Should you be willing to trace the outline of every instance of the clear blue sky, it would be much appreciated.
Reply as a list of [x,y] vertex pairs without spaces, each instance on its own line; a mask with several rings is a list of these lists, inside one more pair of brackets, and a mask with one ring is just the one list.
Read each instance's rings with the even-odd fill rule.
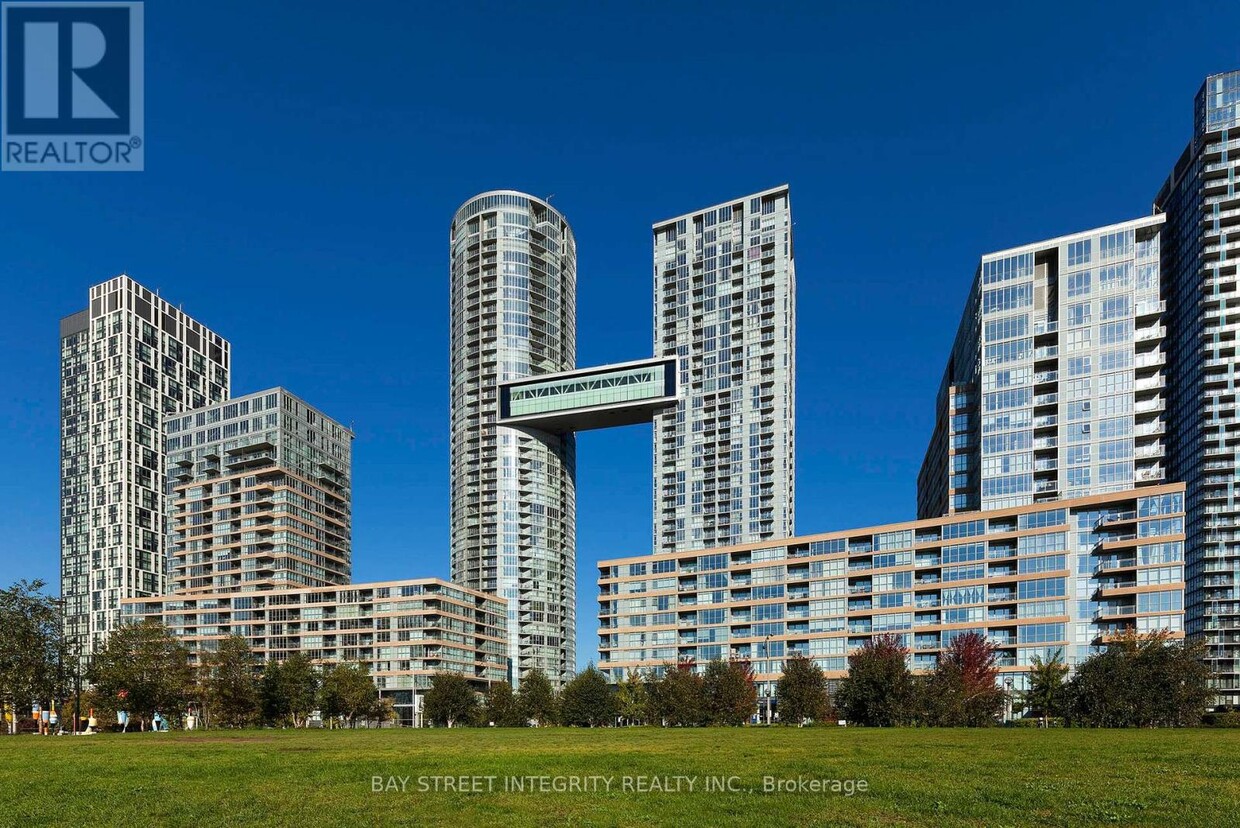
[[[934,393],[976,261],[985,252],[1142,215],[1190,134],[1193,96],[1205,74],[1240,67],[1240,4],[643,3],[580,8],[568,3],[149,2],[146,13],[146,172],[137,174],[0,173],[0,580],[58,577],[58,318],[85,306],[87,287],[125,270],[233,341],[233,393],[281,384],[354,427],[354,572],[357,580],[448,574],[448,225],[455,207],[477,191],[507,187],[550,196],[574,226],[579,246],[579,362],[584,365],[651,354],[651,225],[653,221],[780,183],[791,183],[798,271],[797,528],[802,533],[908,519],[914,515],[916,474],[932,424]],[[595,561],[646,552],[650,542],[650,426],[582,435],[578,458],[579,658],[595,658]]]

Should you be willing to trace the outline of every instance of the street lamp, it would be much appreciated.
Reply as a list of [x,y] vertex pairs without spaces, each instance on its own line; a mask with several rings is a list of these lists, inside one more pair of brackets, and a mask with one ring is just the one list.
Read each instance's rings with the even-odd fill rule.
[[[772,690],[769,679],[764,685],[763,697],[764,696],[766,712],[766,725],[771,725],[771,710]],[[771,672],[769,668],[771,656],[770,647],[771,635],[765,636],[764,651],[764,655],[767,660],[768,669],[767,674]]]
[[75,648],[74,659],[74,676],[75,680],[74,699],[74,719],[71,731],[73,735],[77,735],[81,720],[80,713],[81,691],[81,666],[82,652],[81,635],[80,633],[74,637]]

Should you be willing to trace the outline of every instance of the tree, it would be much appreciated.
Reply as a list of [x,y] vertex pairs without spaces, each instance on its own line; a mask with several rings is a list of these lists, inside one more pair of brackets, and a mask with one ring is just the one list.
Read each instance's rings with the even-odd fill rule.
[[726,661],[715,659],[708,663],[703,678],[703,685],[706,719],[712,725],[739,726],[748,722],[756,709],[757,693],[752,666],[746,661]]
[[310,660],[302,653],[294,653],[282,661],[268,661],[261,682],[261,692],[264,718],[269,722],[278,723],[290,720],[294,728],[308,723],[309,716],[316,706],[319,678]]
[[23,580],[0,592],[0,710],[11,709],[15,712],[10,724],[15,732],[19,712],[36,699],[46,706],[66,694],[63,667],[68,655],[62,632],[60,601],[43,594],[44,582],[39,580],[28,582]]
[[1038,716],[1041,720],[1043,727],[1047,726],[1049,717],[1062,715],[1066,690],[1065,682],[1069,669],[1063,658],[1063,649],[1058,649],[1048,660],[1039,655],[1032,657],[1029,675],[1029,689],[1022,694],[1022,700],[1028,713]]
[[477,714],[478,708],[477,694],[464,677],[457,673],[440,671],[432,676],[431,685],[423,701],[423,712],[426,719],[437,726],[445,726],[450,728],[457,724],[471,723]]
[[906,664],[907,650],[896,635],[881,635],[873,638],[848,657],[848,675],[841,683],[836,696],[837,707],[849,722],[870,726],[894,726],[907,724],[912,717],[915,693],[914,682]]
[[556,721],[557,707],[557,700],[555,692],[547,676],[542,670],[536,668],[527,672],[520,683],[517,696],[520,714],[526,721],[533,722],[536,727],[552,724]]
[[259,708],[258,684],[254,676],[255,659],[247,640],[239,635],[232,635],[220,642],[217,650],[205,660],[206,691],[209,707],[215,720],[224,727],[243,727],[253,723],[258,716]]
[[397,718],[395,706],[393,700],[376,693],[369,708],[364,713],[368,728],[372,722],[380,726]]
[[1069,722],[1077,726],[1116,727],[1192,726],[1199,723],[1211,696],[1209,668],[1204,665],[1204,643],[1172,642],[1166,632],[1141,635],[1131,631],[1110,642],[1105,651],[1092,656],[1080,665],[1066,686],[1064,713]]
[[372,712],[379,693],[370,677],[368,667],[365,663],[343,662],[335,665],[324,674],[320,688],[320,707],[325,717],[332,719],[343,717],[355,728],[357,719]]
[[663,676],[648,685],[648,718],[654,722],[660,722],[665,726],[697,726],[703,724],[705,703],[703,678],[694,671],[692,663],[665,664]]
[[596,727],[615,724],[618,711],[615,694],[602,674],[591,663],[587,668],[572,679],[564,688],[560,697],[560,723],[567,726]]
[[930,723],[940,726],[961,727],[977,727],[993,725],[1002,713],[1007,695],[998,684],[997,648],[981,633],[967,632],[954,637],[939,658],[934,672],[924,685],[926,714]]
[[631,670],[618,684],[616,696],[619,715],[627,725],[639,724],[645,721],[648,703],[648,696],[646,684],[641,674],[635,670]]
[[484,696],[483,707],[483,717],[484,723],[492,724],[497,727],[520,727],[525,725],[516,697],[509,682],[503,681],[492,684],[487,690]]
[[831,707],[825,676],[815,663],[807,657],[799,654],[785,660],[784,672],[777,684],[776,693],[782,722],[800,724],[807,720],[819,721],[830,716]]
[[147,620],[137,624],[123,624],[112,631],[103,646],[95,653],[90,670],[90,678],[98,698],[111,701],[112,709],[123,709],[138,717],[140,725],[145,730],[145,721],[156,713],[175,714],[180,711],[189,695],[194,679],[187,649],[159,622]]

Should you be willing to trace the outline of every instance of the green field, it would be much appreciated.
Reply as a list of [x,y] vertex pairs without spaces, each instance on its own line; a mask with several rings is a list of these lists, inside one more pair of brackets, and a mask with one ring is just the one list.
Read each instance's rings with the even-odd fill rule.
[[[738,729],[640,730],[500,730],[264,731],[0,738],[0,825],[194,825],[648,825],[1065,825],[1240,826],[1240,730],[1118,731],[1001,729],[989,730]],[[763,791],[763,777],[866,781],[864,791]],[[466,777],[480,792],[435,791],[433,777]],[[530,788],[571,784],[553,777],[575,777],[585,790],[540,792]],[[706,791],[707,777],[723,778],[732,791]],[[510,790],[513,776],[534,777],[524,793]],[[374,777],[398,790],[373,793]]]

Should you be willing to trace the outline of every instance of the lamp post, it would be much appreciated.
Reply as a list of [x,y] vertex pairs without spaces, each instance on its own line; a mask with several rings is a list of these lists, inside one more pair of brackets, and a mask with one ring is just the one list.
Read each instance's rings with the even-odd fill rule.
[[80,633],[73,638],[75,643],[74,662],[74,677],[75,681],[74,698],[74,719],[72,729],[73,735],[77,735],[81,720],[80,713],[81,691],[81,638]]
[[1012,701],[1013,679],[1009,676],[1004,679],[1005,693],[1005,723],[1012,721],[1013,702]]
[[[772,690],[769,679],[764,686],[764,690],[763,694],[765,702],[766,714],[766,725],[771,725],[771,712]],[[767,635],[765,638],[764,649],[764,655],[767,661],[768,668],[766,672],[770,676],[770,672],[769,666],[771,662],[770,644],[771,636]]]

